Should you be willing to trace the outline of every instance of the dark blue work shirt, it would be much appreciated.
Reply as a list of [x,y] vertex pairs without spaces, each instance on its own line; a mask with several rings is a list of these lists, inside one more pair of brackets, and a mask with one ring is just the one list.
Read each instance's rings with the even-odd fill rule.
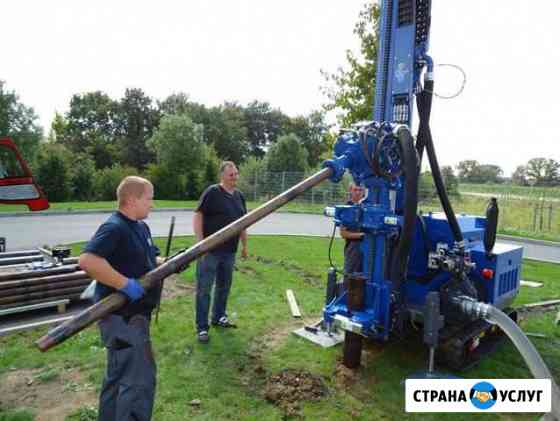
[[[208,237],[216,232],[240,218],[247,213],[246,204],[243,194],[238,189],[231,193],[227,192],[219,183],[208,187],[203,193],[200,198],[199,203],[195,211],[203,213],[203,234],[204,238]],[[236,236],[212,250],[213,252],[232,253],[236,253],[240,236]]]
[[[156,257],[159,253],[159,249],[153,244],[150,229],[146,223],[130,219],[117,210],[100,226],[92,238],[86,245],[83,251],[104,258],[117,271],[128,278],[132,277],[137,279],[156,267]],[[149,314],[157,304],[159,296],[159,288],[151,288],[141,300],[128,304],[116,313],[128,317],[137,314]],[[115,289],[98,282],[95,293],[96,301],[116,291]]]

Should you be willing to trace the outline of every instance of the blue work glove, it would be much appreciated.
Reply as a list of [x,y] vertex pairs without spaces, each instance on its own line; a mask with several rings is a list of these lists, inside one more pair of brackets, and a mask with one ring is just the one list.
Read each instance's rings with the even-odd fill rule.
[[132,302],[136,301],[142,298],[145,293],[145,291],[141,284],[136,279],[132,278],[128,278],[126,285],[122,288],[118,290],[125,294],[129,299]]

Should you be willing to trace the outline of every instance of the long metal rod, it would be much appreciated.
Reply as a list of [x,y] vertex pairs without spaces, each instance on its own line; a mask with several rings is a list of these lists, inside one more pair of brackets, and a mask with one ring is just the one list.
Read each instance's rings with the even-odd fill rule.
[[[225,227],[159,266],[142,277],[139,281],[146,290],[158,285],[161,280],[174,273],[184,270],[186,266],[201,256],[211,251],[221,244],[238,235],[246,229],[304,192],[330,177],[333,169],[325,168],[311,176]],[[123,307],[127,301],[125,295],[118,293],[113,293],[85,310],[66,322],[58,326],[36,341],[37,347],[43,352],[63,342],[70,337],[107,315]]]
[[50,283],[20,286],[18,287],[8,289],[0,290],[0,297],[20,296],[24,296],[28,294],[38,292],[50,290],[54,290],[71,286],[86,285],[90,283],[92,279],[87,275],[83,276],[75,279]]
[[75,272],[41,277],[32,277],[24,279],[19,279],[8,281],[0,282],[0,292],[6,289],[10,289],[20,287],[27,287],[37,285],[42,285],[85,278],[90,277],[83,271],[73,271]]
[[32,250],[22,250],[10,252],[0,252],[0,259],[9,258],[21,257],[30,256],[35,256],[40,255],[40,251],[36,249]]
[[[167,240],[165,255],[165,262],[169,259],[175,223],[175,216],[172,216],[171,221],[169,232]],[[155,311],[155,323],[157,324],[159,321],[159,314],[161,306],[161,302],[163,290],[163,279],[162,279],[159,286],[159,290],[158,294],[157,303]]]
[[7,281],[11,281],[20,279],[24,279],[33,278],[65,273],[70,273],[79,270],[78,264],[69,264],[67,265],[57,266],[50,268],[46,269],[34,270],[26,270],[22,271],[5,273],[0,275],[0,283]]
[[23,306],[38,304],[49,302],[56,301],[64,299],[68,299],[72,301],[80,299],[81,292],[78,293],[61,295],[54,298],[50,298],[38,299],[24,302],[20,303],[13,303],[6,305],[0,305],[0,310],[4,310],[16,308]]
[[46,298],[51,298],[71,294],[81,294],[89,284],[90,280],[85,280],[87,281],[81,283],[81,285],[77,286],[52,290],[36,292],[23,295],[6,297],[0,298],[0,305],[5,305],[15,303],[24,303],[31,300]]

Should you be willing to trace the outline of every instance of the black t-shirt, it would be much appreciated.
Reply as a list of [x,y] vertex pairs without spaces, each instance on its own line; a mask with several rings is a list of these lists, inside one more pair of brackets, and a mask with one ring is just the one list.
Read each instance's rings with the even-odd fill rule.
[[[362,270],[362,263],[363,259],[362,252],[360,249],[361,240],[357,240],[345,239],[344,256],[345,256],[344,269],[346,273],[361,272]],[[347,201],[347,205],[357,205],[351,201]],[[357,230],[346,229],[349,231],[355,232]]]
[[[83,251],[106,259],[113,268],[126,277],[139,278],[156,267],[156,257],[159,253],[158,247],[153,244],[150,230],[147,224],[142,221],[131,220],[122,213],[117,211],[110,216],[98,229],[92,238],[86,245]],[[151,288],[142,299],[127,305],[114,313],[129,317],[136,314],[149,314],[157,304],[159,292],[158,288]],[[115,289],[98,282],[95,293],[96,301],[116,291]]]
[[[204,238],[216,232],[243,216],[247,212],[245,200],[241,192],[237,190],[230,194],[218,184],[209,186],[203,193],[195,211],[203,213],[203,234]],[[236,253],[238,247],[239,235],[229,240],[212,251],[216,252]]]

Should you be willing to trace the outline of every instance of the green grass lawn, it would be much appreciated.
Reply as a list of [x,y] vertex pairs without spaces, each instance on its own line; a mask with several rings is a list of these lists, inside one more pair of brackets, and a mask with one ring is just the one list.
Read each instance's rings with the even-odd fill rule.
[[[328,239],[317,238],[264,236],[250,238],[250,258],[245,261],[238,260],[228,313],[239,325],[239,329],[211,330],[210,345],[197,344],[194,324],[193,267],[184,272],[177,283],[185,292],[163,302],[159,324],[154,326],[152,333],[158,368],[158,387],[153,420],[169,421],[190,419],[201,420],[283,420],[286,412],[265,399],[264,388],[269,377],[286,369],[304,370],[320,377],[326,386],[328,394],[319,401],[300,402],[300,417],[312,420],[370,420],[385,419],[436,420],[472,420],[473,414],[408,414],[404,412],[404,390],[401,381],[408,375],[426,366],[426,351],[422,345],[414,342],[395,343],[381,347],[370,344],[365,347],[361,367],[350,381],[344,381],[340,374],[341,346],[325,350],[290,333],[303,323],[292,319],[285,297],[285,290],[289,288],[294,291],[305,320],[309,322],[320,318],[325,294],[325,274],[328,267]],[[0,385],[4,376],[17,370],[36,369],[41,382],[56,382],[58,374],[70,369],[79,372],[82,384],[92,385],[91,395],[98,393],[105,364],[105,356],[96,329],[90,328],[45,354],[36,351],[32,342],[47,331],[42,329],[0,338]],[[531,378],[530,374],[518,352],[508,342],[478,366],[461,374],[465,378]],[[547,339],[531,338],[558,382],[560,378],[560,327],[553,326],[554,311],[531,316],[521,325],[525,331],[546,334]],[[525,261],[523,279],[545,282],[543,288],[522,288],[517,304],[560,297],[560,266]],[[34,412],[31,408],[14,408],[0,398],[0,421],[32,420]],[[537,420],[533,414],[478,415],[477,419]],[[95,410],[85,405],[68,420],[94,420]],[[333,249],[333,258],[339,266],[342,262],[342,241],[336,240]],[[175,249],[192,245],[192,238],[176,238]],[[79,384],[62,395],[69,398],[80,388]],[[74,255],[81,246],[74,245]],[[159,238],[160,247],[166,241]]]
[[560,198],[560,187],[539,187],[521,186],[509,184],[486,184],[464,183],[459,185],[459,190],[467,192],[488,193],[494,194],[511,195],[530,197]]

